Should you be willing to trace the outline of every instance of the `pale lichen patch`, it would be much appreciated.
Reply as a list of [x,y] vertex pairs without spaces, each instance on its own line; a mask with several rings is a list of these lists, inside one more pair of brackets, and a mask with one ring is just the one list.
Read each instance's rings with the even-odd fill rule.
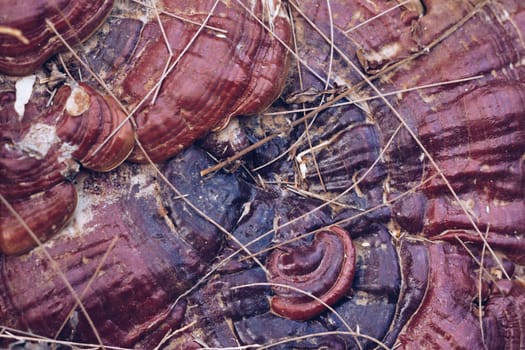
[[74,85],[72,88],[71,93],[66,102],[65,108],[68,114],[72,116],[80,116],[89,109],[90,105],[90,97],[88,93],[84,89],[78,85]]

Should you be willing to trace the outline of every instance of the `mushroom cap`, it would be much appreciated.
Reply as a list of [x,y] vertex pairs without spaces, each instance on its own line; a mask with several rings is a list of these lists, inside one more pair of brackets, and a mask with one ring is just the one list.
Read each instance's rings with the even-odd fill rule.
[[0,3],[0,27],[5,29],[0,31],[0,72],[10,75],[21,75],[30,74],[43,64],[50,57],[64,48],[64,44],[57,36],[52,28],[47,23],[51,23],[60,36],[71,45],[75,45],[83,41],[95,31],[105,19],[112,9],[114,0],[73,1],[61,0],[50,1],[46,0],[7,0]]

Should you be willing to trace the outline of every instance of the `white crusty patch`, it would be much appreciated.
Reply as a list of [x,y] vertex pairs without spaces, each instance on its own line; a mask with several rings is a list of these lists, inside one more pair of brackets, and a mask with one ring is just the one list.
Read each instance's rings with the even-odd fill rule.
[[366,59],[369,61],[376,62],[380,62],[387,61],[395,57],[402,49],[401,45],[398,43],[392,43],[381,48],[379,52],[371,52],[366,54]]
[[16,98],[14,108],[19,117],[20,121],[22,119],[25,112],[25,106],[28,102],[32,94],[34,84],[36,79],[36,75],[31,75],[29,76],[23,77],[17,80],[16,84],[15,82]]
[[226,126],[226,127],[215,134],[219,143],[230,143],[236,148],[242,147],[244,140],[239,134],[239,130],[242,129],[237,118],[232,118]]
[[60,147],[58,154],[58,162],[60,163],[68,161],[73,158],[72,154],[78,149],[78,145],[71,144],[66,142],[63,142]]
[[121,198],[116,195],[102,195],[84,190],[84,181],[88,178],[88,174],[81,174],[76,177],[77,205],[73,215],[67,226],[58,234],[73,238],[86,234],[98,228],[96,221],[97,212],[102,211],[101,207],[111,205]]
[[147,172],[140,172],[130,177],[129,180],[128,191],[132,191],[135,186],[137,186],[141,189],[134,194],[136,199],[144,198],[148,198],[155,195],[158,190],[158,185],[152,180],[153,176],[149,171]]
[[31,127],[24,137],[21,141],[17,143],[17,147],[29,155],[35,158],[40,159],[44,158],[52,146],[57,140],[56,130],[55,126],[50,125],[42,123],[36,123],[31,125]]
[[[92,202],[97,199],[92,196],[90,197],[85,196],[82,192],[78,192],[78,199],[77,206],[73,215],[70,221],[64,229],[59,234],[64,235],[70,237],[78,237],[89,232],[95,228],[94,226],[90,224],[94,217],[93,208],[97,203]],[[53,238],[50,242],[54,242]]]
[[88,93],[80,86],[75,84],[70,88],[72,88],[71,93],[66,102],[65,108],[68,114],[72,116],[79,116],[89,109],[90,105],[90,97]]
[[[132,172],[126,165],[123,165],[118,173],[113,174],[118,177],[118,181],[122,184],[126,183],[128,185],[123,187],[113,188],[112,186],[104,187],[103,194],[86,189],[85,181],[88,180],[92,181],[87,173],[80,173],[76,178],[76,186],[78,198],[77,206],[71,220],[65,228],[61,231],[60,235],[72,238],[87,234],[92,231],[98,229],[100,225],[98,217],[104,212],[105,208],[109,207],[122,200],[131,192],[134,186],[139,186],[140,190],[135,195],[136,199],[143,197],[147,199],[155,198],[158,191],[155,187],[151,172],[145,167],[137,173]],[[104,180],[101,184],[86,186],[103,186]]]
[[71,177],[78,173],[80,169],[80,165],[74,158],[72,154],[78,149],[78,145],[73,145],[65,142],[61,144],[58,154],[58,162],[66,166],[61,170],[61,174],[66,178]]

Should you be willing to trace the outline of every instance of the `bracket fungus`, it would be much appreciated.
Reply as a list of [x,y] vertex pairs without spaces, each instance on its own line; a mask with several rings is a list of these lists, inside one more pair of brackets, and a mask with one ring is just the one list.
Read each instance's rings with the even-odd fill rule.
[[[179,349],[261,347],[285,349],[525,349],[525,256],[525,117],[525,6],[522,0],[321,0],[299,1],[257,0],[168,0],[73,3],[61,0],[36,2],[7,0],[0,5],[0,49],[0,247],[0,335],[33,333],[57,342],[81,342],[96,346]],[[63,45],[52,28],[74,48],[52,57]],[[10,339],[0,338],[0,347],[21,346]],[[36,84],[32,93],[20,91],[25,84]],[[38,249],[27,228],[43,243]],[[226,171],[216,171],[224,164],[234,165]],[[27,17],[38,29],[29,31]],[[98,5],[93,17],[83,16]]]
[[0,72],[10,75],[24,75],[31,74],[53,55],[65,48],[64,43],[56,36],[55,31],[70,45],[75,45],[83,41],[101,25],[112,9],[114,4],[113,0],[74,1],[60,0],[25,0],[19,1],[5,0],[0,3],[0,26],[7,29],[0,32]]
[[[212,2],[199,2],[189,6],[186,2],[164,1],[161,6],[164,12],[179,12],[190,18],[189,22],[163,14],[158,22],[152,14],[145,25],[138,40],[129,45],[130,52],[116,52],[117,57],[129,55],[128,60],[112,72],[116,80],[109,83],[126,107],[122,107],[111,98],[105,97],[87,84],[74,84],[60,88],[51,106],[42,118],[50,121],[39,134],[30,136],[48,140],[47,150],[40,155],[45,158],[51,157],[50,163],[63,164],[65,159],[75,158],[86,168],[98,171],[108,171],[119,165],[131,154],[131,159],[146,161],[139,151],[132,153],[134,133],[123,109],[139,108],[134,117],[138,138],[150,158],[156,161],[164,160],[172,156],[212,129],[226,125],[231,116],[259,112],[279,96],[285,81],[289,58],[285,46],[290,40],[290,23],[284,10],[273,1],[255,1],[251,10],[276,31],[272,35],[244,9],[246,5],[218,3],[215,15],[208,18]],[[3,59],[0,66],[8,74],[22,74],[33,71],[61,47],[61,43],[43,19],[51,21],[63,40],[74,39],[76,43],[92,32],[107,15],[114,5],[111,1],[89,3],[43,2],[42,6],[21,2],[14,6],[5,3],[7,14],[18,13],[5,18],[7,26],[19,29],[29,41],[31,46],[27,47],[12,37],[6,39],[0,49]],[[73,206],[49,223],[56,233],[72,214]],[[112,46],[112,36],[101,30],[93,40],[107,48]],[[59,166],[55,173],[56,183],[62,182],[59,172],[66,177],[73,175]],[[24,251],[34,244],[33,239],[25,238],[26,243],[10,252]],[[14,175],[5,177],[5,183],[12,186],[23,179]],[[3,211],[5,224],[18,221],[7,211]],[[36,186],[24,200],[29,201],[31,196],[47,189]],[[39,224],[38,235],[41,239],[51,234]],[[15,141],[8,138],[3,148],[8,148]],[[8,197],[10,202],[21,202],[22,198]],[[167,62],[173,65],[168,71],[162,70]],[[4,231],[4,235],[19,237],[9,231]],[[60,146],[52,147],[56,139],[61,141]],[[19,172],[14,168],[6,168],[6,172]],[[15,232],[25,231],[19,224]],[[30,9],[23,16],[21,8]],[[207,22],[206,28],[195,24]],[[162,81],[158,88],[154,86],[156,81]],[[81,15],[94,11],[94,16]],[[28,30],[29,23],[37,27]],[[153,98],[149,95],[154,91],[158,92]],[[37,171],[34,181],[39,182]],[[161,79],[163,72],[170,73]],[[35,208],[29,212],[41,212]],[[149,102],[140,106],[149,97]]]
[[[134,134],[130,123],[126,122],[108,142],[104,143],[106,139],[125,119],[125,115],[113,101],[101,95],[87,85],[81,84],[73,87],[65,86],[58,91],[53,106],[39,114],[37,107],[31,104],[27,105],[21,119],[15,108],[17,96],[13,93],[6,93],[1,96],[0,164],[0,192],[40,241],[47,239],[63,227],[74,212],[76,205],[76,192],[69,180],[78,172],[78,162],[87,168],[102,171],[111,170],[123,162],[132,150],[134,145]],[[38,244],[13,212],[2,202],[0,216],[0,251],[6,254],[16,254],[24,252]]]
[[[168,159],[213,129],[224,128],[233,116],[256,114],[270,105],[280,94],[286,80],[290,57],[287,47],[291,42],[291,30],[290,21],[280,1],[245,1],[217,2],[209,0],[193,2],[166,0],[159,2],[158,19],[154,16],[155,11],[151,10],[145,16],[142,12],[138,17],[146,16],[147,20],[130,18],[112,23],[111,31],[97,33],[97,42],[90,59],[91,66],[103,75],[108,85],[115,93],[134,113],[137,136],[150,159],[157,162]],[[138,147],[129,159],[146,163],[146,158]],[[107,47],[117,47],[121,50],[106,51]],[[178,18],[168,15],[172,13],[178,14]],[[122,32],[131,33],[123,37]]]

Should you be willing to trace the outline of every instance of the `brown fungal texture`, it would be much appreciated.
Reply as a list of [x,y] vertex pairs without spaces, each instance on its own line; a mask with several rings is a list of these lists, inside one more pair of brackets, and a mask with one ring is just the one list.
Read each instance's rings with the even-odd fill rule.
[[126,121],[126,115],[112,98],[102,95],[86,84],[76,85],[72,87],[66,86],[59,90],[55,99],[55,103],[65,109],[56,123],[57,134],[62,142],[72,145],[76,148],[71,154],[73,158],[77,160],[86,168],[97,171],[110,171],[125,161],[134,148],[134,132],[130,122]]
[[[379,131],[381,145],[387,145],[383,160],[358,184],[359,173],[342,184],[340,175],[351,161],[358,159],[363,153],[354,154],[357,147],[344,148],[339,136],[324,139],[323,147],[313,148],[321,174],[317,175],[311,161],[303,187],[321,189],[320,176],[328,190],[366,184],[385,166],[388,173],[385,197],[393,201],[392,216],[397,233],[429,236],[435,243],[428,246],[433,262],[428,272],[428,284],[423,287],[426,297],[417,308],[409,306],[414,314],[404,327],[398,340],[404,349],[429,348],[522,348],[522,316],[507,312],[508,304],[499,304],[497,294],[485,293],[483,302],[502,306],[490,309],[499,315],[483,322],[471,313],[473,297],[481,287],[476,287],[474,270],[480,263],[478,249],[486,244],[512,264],[523,265],[524,200],[525,100],[523,93],[525,48],[523,44],[525,7],[518,1],[485,2],[481,1],[422,1],[424,12],[414,14],[410,8],[402,7],[391,16],[383,16],[363,27],[352,30],[352,26],[389,8],[386,2],[376,1],[373,6],[350,1],[340,1],[331,10],[343,14],[334,18],[334,42],[349,58],[356,57],[360,69],[380,90],[355,91],[351,98],[362,99],[363,95],[401,91],[394,95],[359,104],[370,115]],[[327,34],[331,28],[326,5],[319,1],[316,6],[298,5]],[[498,278],[510,278],[514,287],[508,298],[509,304],[518,305],[523,298],[522,275],[500,272]],[[345,58],[337,57],[333,68],[338,78],[363,87],[356,72],[343,71],[338,64]],[[473,81],[409,91],[403,89],[478,76]],[[346,194],[339,201],[359,203],[359,197],[372,200],[371,194],[361,190],[359,195]],[[327,61],[308,60],[313,67],[325,71]],[[338,161],[333,169],[323,166],[328,154]],[[318,53],[313,45],[304,45],[303,52]],[[453,248],[439,242],[444,240],[452,244]],[[404,283],[410,284],[410,275],[406,275]],[[477,256],[477,264],[467,253]],[[484,275],[484,283],[494,278]],[[356,12],[364,17],[357,20]]]
[[[215,1],[200,1],[194,2],[166,0],[157,4],[159,10],[177,14],[186,20],[160,14],[160,25],[150,9],[150,19],[145,25],[138,21],[122,22],[111,30],[136,31],[140,34],[124,38],[102,33],[100,40],[102,47],[123,46],[122,52],[116,52],[113,56],[104,54],[93,60],[93,66],[106,74],[117,95],[132,108],[139,107],[135,115],[137,135],[148,155],[154,162],[168,159],[213,129],[224,127],[233,116],[258,113],[264,109],[279,96],[287,75],[289,56],[285,45],[290,45],[291,35],[289,20],[280,1],[238,1],[227,2],[219,1],[211,16],[207,19]],[[145,156],[137,149],[130,158],[135,161],[146,162]],[[108,67],[104,66],[109,58],[113,62]],[[264,25],[258,22],[255,17],[263,21]],[[126,40],[124,45],[116,41]],[[205,23],[206,27],[201,27],[199,23]]]
[[[185,301],[173,305],[174,299],[186,291],[204,274],[220,247],[222,234],[217,227],[196,215],[195,211],[176,198],[162,203],[157,198],[161,184],[155,179],[153,170],[124,164],[118,173],[95,173],[78,176],[79,202],[82,212],[71,227],[57,236],[47,249],[82,301],[104,344],[150,349],[155,347],[167,331],[178,328],[184,319],[186,308]],[[42,249],[34,249],[23,257],[9,256],[1,259],[0,324],[9,327],[30,329],[37,334],[53,337],[59,334],[87,342],[98,340],[86,319],[86,314],[76,307],[76,300],[48,261]],[[212,162],[201,152],[191,150],[182,157],[167,165],[166,172],[171,181],[176,182],[192,202],[201,207],[220,224],[229,229],[240,204],[238,199],[242,198],[239,181],[231,175],[224,174],[204,181],[198,181],[198,167],[209,166]],[[121,185],[135,178],[136,183],[130,187]]]
[[[52,132],[54,127],[42,121],[37,123],[38,112],[31,108],[26,108],[25,118],[20,121],[13,107],[15,98],[14,94],[7,93],[2,95],[2,121],[0,157],[1,161],[0,192],[41,240],[45,240],[51,235],[61,229],[71,216],[76,206],[76,192],[71,184],[64,182],[62,171],[68,172],[66,166],[58,161],[59,147],[51,134],[51,139],[44,137],[43,133]],[[36,244],[20,222],[2,202],[0,216],[1,238],[1,251],[5,254],[16,254],[27,250]],[[39,211],[39,215],[33,215]]]
[[483,326],[487,342],[492,342],[491,346],[495,349],[502,348],[517,349],[521,349],[525,347],[525,316],[522,311],[525,304],[525,286],[523,281],[515,281],[501,280],[493,286],[490,292],[492,297],[486,305],[486,315]]
[[[275,29],[273,36],[244,9],[240,5],[228,6],[221,2],[207,25],[221,29],[220,33],[207,29],[200,34],[197,23],[203,22],[210,10],[212,2],[200,2],[189,8],[185,2],[167,1],[162,5],[163,11],[185,12],[193,23],[163,15],[161,26],[153,19],[147,24],[139,41],[135,43],[134,54],[120,72],[112,72],[118,77],[120,96],[130,107],[142,103],[149,93],[157,88],[153,85],[159,80],[165,66],[173,60],[175,69],[163,81],[152,104],[146,103],[136,114],[137,134],[149,157],[157,161],[170,157],[213,128],[225,125],[233,115],[257,113],[278,97],[284,83],[288,66],[288,55],[283,43],[290,42],[290,29],[288,20],[283,10],[273,2],[256,1],[248,7]],[[125,116],[115,101],[103,97],[86,85],[65,87],[58,92],[56,105],[49,114],[60,113],[57,108],[66,108],[56,125],[56,133],[65,145],[74,145],[70,154],[87,168],[99,171],[108,171],[119,165],[131,153],[133,144],[131,126],[127,123],[113,136],[113,132],[124,121]],[[59,17],[54,25],[64,40],[69,40],[71,36],[78,41],[93,30],[112,7],[112,2],[107,1],[102,3],[79,4],[46,3],[41,7],[18,3],[38,13],[29,12],[25,18],[19,7],[5,4],[9,11],[21,15],[8,17],[14,22],[6,24],[12,27],[35,25],[26,35],[39,55],[31,54],[33,61],[28,62],[15,47],[22,44],[11,38],[5,42],[6,55],[16,51],[16,60],[11,57],[4,58],[12,67],[6,68],[7,74],[20,74],[32,71],[60,47],[58,38],[41,22],[27,21],[31,17],[54,19],[52,13],[57,12]],[[71,214],[70,210],[61,217],[50,221],[50,225],[59,229]],[[94,12],[87,21],[79,15]],[[130,158],[137,160],[146,158],[137,153]],[[66,33],[61,32],[61,23],[71,30]],[[33,38],[28,34],[34,32],[42,37]],[[94,116],[76,117],[86,112]],[[179,61],[174,60],[179,54],[183,58]],[[54,225],[53,221],[61,221],[61,225]],[[60,152],[70,152],[60,147]],[[198,39],[191,43],[194,35]],[[24,250],[18,247],[14,252]],[[170,46],[168,51],[165,38]],[[41,237],[50,236],[42,233]]]
[[[148,165],[124,164],[108,174],[82,173],[76,185],[79,207],[69,225],[44,245],[82,301],[83,311],[40,249],[0,259],[0,326],[32,331],[47,337],[139,348],[155,348],[164,337],[164,348],[239,347],[263,344],[284,349],[330,348],[335,349],[525,349],[524,222],[525,78],[525,6],[520,0],[309,1],[299,2],[241,1],[268,26],[267,30],[237,1],[220,1],[203,28],[214,1],[156,1],[162,26],[158,23],[154,7],[124,2],[84,47],[86,60],[134,115],[140,140],[153,160],[163,160],[238,114],[249,114],[268,105],[286,85],[283,97],[272,108],[273,114],[239,119],[233,130],[200,143],[217,157],[260,140],[267,142],[241,160],[239,167],[201,177],[199,172],[214,163],[194,146],[161,165],[169,186]],[[116,153],[125,156],[120,138],[107,140],[119,150],[93,152],[92,146],[107,137],[109,124],[82,118],[100,114],[84,108],[86,100],[98,111],[110,110],[115,126],[125,115],[88,85],[62,87],[52,108],[43,113],[29,102],[22,120],[13,112],[14,93],[1,95],[0,191],[31,226],[45,228],[57,205],[76,194],[71,184],[63,179],[77,170],[65,152],[91,165],[92,156]],[[61,138],[46,151],[29,146],[27,135],[50,127]],[[276,38],[290,44],[291,36],[286,9],[293,19],[297,65],[289,65],[286,50]],[[75,207],[70,198],[60,209],[65,216],[55,225],[61,227]],[[73,74],[90,75],[71,58],[63,58]],[[331,310],[308,296],[275,283],[293,286],[330,304]],[[325,102],[345,104],[303,113],[302,106],[314,109]],[[109,169],[121,162],[105,160],[93,169]],[[17,34],[0,26],[0,31],[21,42]],[[11,235],[10,242],[23,242],[29,239]],[[30,205],[47,208],[37,216]],[[163,31],[174,54],[170,59]],[[82,133],[93,126],[101,134]],[[16,224],[15,219],[2,217],[3,223]],[[292,77],[283,84],[288,66]],[[185,19],[175,19],[166,12],[174,12]],[[143,161],[138,151],[132,159]],[[218,61],[216,70],[207,63]]]
[[[296,320],[309,320],[327,309],[325,304],[330,306],[337,302],[349,292],[353,281],[355,269],[355,250],[348,232],[337,226],[333,226],[326,230],[317,233],[311,245],[303,245],[291,248],[286,247],[276,250],[269,256],[266,264],[270,275],[269,282],[277,285],[272,287],[276,295],[272,297],[270,304],[273,312],[281,316]],[[324,304],[308,295],[313,295],[321,300]]]
[[523,331],[525,326],[522,308],[525,301],[524,286],[522,281],[499,280],[491,285],[484,280],[481,287],[477,275],[474,271],[477,267],[473,259],[462,252],[462,248],[445,243],[428,245],[430,263],[428,284],[420,308],[407,323],[407,327],[399,336],[398,341],[400,349],[420,349],[424,348],[443,349],[458,349],[462,348],[477,349],[523,349],[525,342]]
[[[78,85],[73,87],[65,86],[58,91],[52,107],[39,114],[37,106],[27,105],[21,118],[14,107],[16,100],[15,93],[6,93],[2,95],[1,116],[2,129],[0,133],[1,143],[0,154],[1,168],[0,193],[13,207],[39,240],[46,240],[65,225],[75,210],[76,204],[76,192],[69,180],[79,170],[74,158],[87,168],[103,171],[110,170],[123,162],[132,150],[134,143],[134,135],[130,124],[126,123],[112,138],[95,153],[97,149],[125,118],[124,114],[115,103],[101,95],[87,85]],[[35,246],[36,243],[19,219],[2,202],[2,210],[0,214],[0,250],[5,254],[19,254]]]
[[[57,38],[53,30],[47,25],[46,20],[53,24],[56,30],[69,44],[74,45],[78,44],[95,31],[111,11],[114,1],[110,0],[76,1],[57,0],[51,1],[45,0],[39,1],[25,0],[19,1],[5,0],[0,3],[0,26],[11,30],[0,31],[0,72],[10,75],[20,75],[31,74],[53,55],[64,48],[62,41]],[[10,35],[14,30],[21,35]]]

